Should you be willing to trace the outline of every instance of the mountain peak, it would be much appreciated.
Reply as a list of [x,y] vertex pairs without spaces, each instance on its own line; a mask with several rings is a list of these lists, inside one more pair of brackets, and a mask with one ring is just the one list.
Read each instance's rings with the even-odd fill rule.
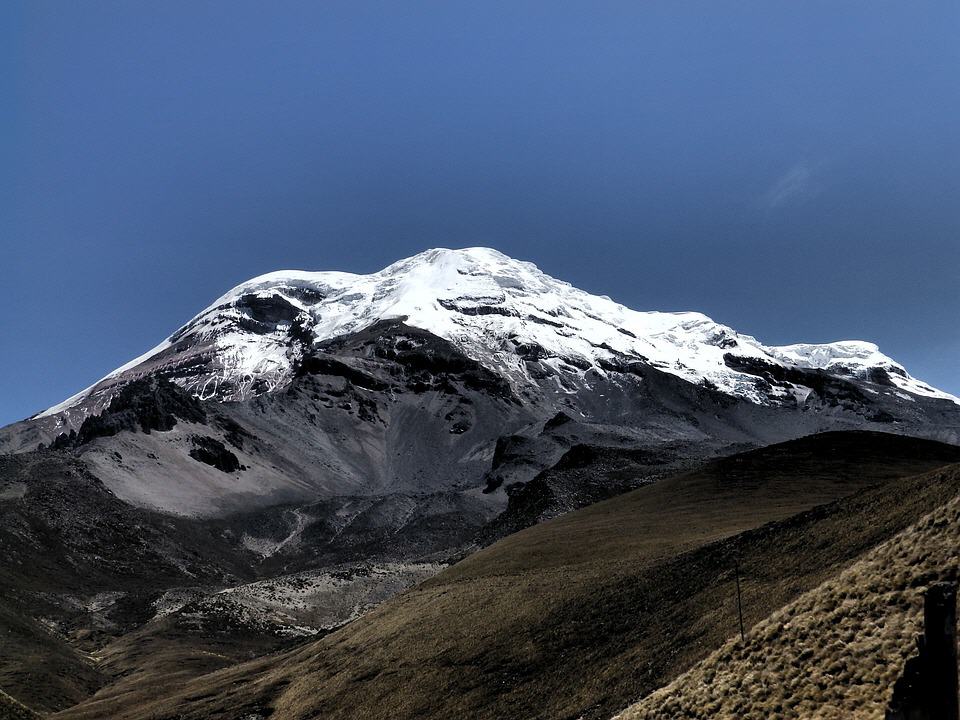
[[397,262],[390,266],[404,264],[409,262],[434,264],[457,263],[474,263],[478,264],[491,263],[505,263],[516,264],[522,262],[514,259],[495,249],[481,246],[461,248],[434,248],[422,251],[411,257]]

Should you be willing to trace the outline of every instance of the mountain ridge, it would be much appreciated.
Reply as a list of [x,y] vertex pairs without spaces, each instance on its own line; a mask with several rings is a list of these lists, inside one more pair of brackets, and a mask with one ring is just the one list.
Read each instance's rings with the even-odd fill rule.
[[[698,313],[636,312],[605,297],[588,294],[492,249],[430,250],[371,274],[284,272],[262,275],[229,291],[154,349],[47,412],[0,430],[0,452],[25,452],[41,447],[62,447],[78,455],[117,496],[137,506],[188,516],[222,515],[280,504],[346,497],[404,496],[419,507],[422,496],[438,493],[470,508],[470,528],[514,505],[507,527],[516,528],[642,484],[682,464],[826,430],[864,429],[920,436],[960,445],[960,403],[910,377],[906,370],[865,342],[767,347]],[[580,488],[561,482],[519,490],[575,447],[628,448],[673,461],[611,488]],[[184,410],[177,420],[168,414],[173,405]]]
[[612,363],[639,362],[757,403],[804,402],[808,393],[803,389],[769,381],[731,365],[731,359],[747,358],[780,367],[818,370],[848,378],[877,380],[891,391],[960,402],[957,398],[912,378],[903,366],[879,351],[875,344],[859,340],[767,346],[698,312],[635,311],[601,295],[592,295],[540,271],[533,263],[514,260],[491,248],[437,249],[422,252],[368,275],[339,272],[276,271],[252,278],[228,291],[150,351],[120,366],[90,387],[32,417],[38,419],[63,414],[95,398],[94,407],[102,408],[119,384],[148,372],[162,372],[201,398],[240,400],[287,386],[302,359],[321,343],[361,331],[382,320],[401,320],[453,343],[470,357],[507,378],[516,388],[532,384],[527,362],[535,359],[553,373],[561,390],[572,375],[604,371]]

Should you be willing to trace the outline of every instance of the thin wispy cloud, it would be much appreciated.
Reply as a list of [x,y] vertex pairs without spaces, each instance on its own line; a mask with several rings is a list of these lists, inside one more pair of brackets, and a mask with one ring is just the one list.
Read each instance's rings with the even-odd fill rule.
[[816,168],[805,160],[794,165],[774,182],[762,197],[762,202],[765,207],[772,210],[796,203],[815,195],[817,191],[816,174]]

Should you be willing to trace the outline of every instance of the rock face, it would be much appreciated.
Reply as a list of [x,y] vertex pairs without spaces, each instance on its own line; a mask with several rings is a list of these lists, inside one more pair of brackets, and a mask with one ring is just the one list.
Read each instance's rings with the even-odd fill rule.
[[459,493],[482,519],[500,510],[506,498],[480,492],[498,436],[509,429],[523,427],[537,419],[537,410],[524,407],[505,381],[437,337],[397,322],[381,323],[365,333],[334,340],[298,365],[298,371],[285,388],[240,402],[202,401],[163,376],[124,384],[104,411],[86,418],[77,430],[62,433],[49,444],[53,449],[72,449],[119,498],[137,506],[187,516],[214,516],[283,504],[310,502],[334,497],[429,496],[435,493]]
[[220,470],[225,473],[232,473],[246,468],[239,463],[236,455],[226,448],[222,441],[205,436],[193,436],[193,442],[194,446],[189,452],[190,457]]
[[51,445],[51,449],[81,446],[99,437],[111,437],[123,431],[140,431],[148,435],[151,431],[169,431],[174,429],[179,420],[197,423],[205,423],[207,414],[202,404],[197,399],[182,392],[166,379],[151,376],[145,379],[133,381],[121,387],[102,413],[86,417],[78,429],[58,435]]

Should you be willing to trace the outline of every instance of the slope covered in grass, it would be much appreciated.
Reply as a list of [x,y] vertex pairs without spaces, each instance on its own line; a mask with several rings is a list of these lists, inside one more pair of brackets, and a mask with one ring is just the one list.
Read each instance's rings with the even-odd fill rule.
[[0,690],[0,720],[37,720],[40,716],[30,710],[10,696]]
[[675,678],[724,642],[736,628],[732,563],[739,556],[746,575],[747,623],[757,622],[952,497],[960,488],[960,478],[950,474],[942,484],[907,478],[960,459],[960,448],[895,436],[867,433],[828,433],[729,458],[520,532],[480,552],[327,637],[294,650],[166,686],[163,679],[107,686],[89,701],[59,715],[65,718],[319,718],[552,718],[605,717]]
[[30,618],[0,597],[0,690],[6,690],[19,701],[38,711],[49,711],[75,703],[90,695],[103,684],[103,679],[90,659],[49,628]]
[[[881,719],[906,658],[915,654],[915,636],[923,631],[923,591],[940,580],[957,581],[960,558],[960,498],[955,497],[865,555],[861,560],[752,627],[743,642],[735,637],[690,671],[617,716],[619,720],[658,720],[670,718],[792,718]],[[960,469],[955,466],[922,478],[929,487],[953,488],[960,484]]]

